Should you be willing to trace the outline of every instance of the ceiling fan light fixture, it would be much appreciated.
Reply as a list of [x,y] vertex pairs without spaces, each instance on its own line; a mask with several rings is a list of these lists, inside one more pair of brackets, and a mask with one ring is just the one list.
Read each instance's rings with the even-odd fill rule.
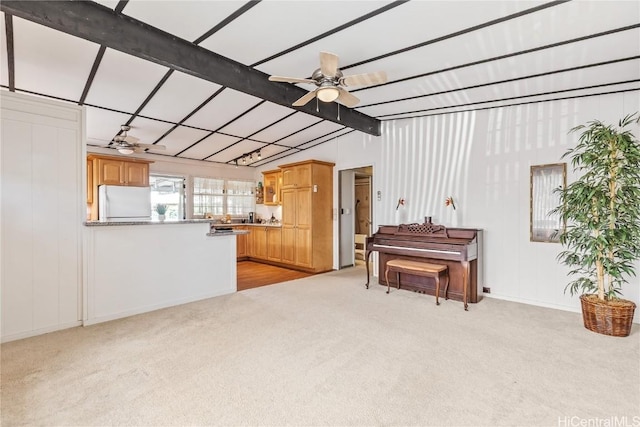
[[118,148],[118,152],[122,154],[128,155],[134,153],[134,150],[131,148],[125,147],[121,147],[123,148]]
[[338,98],[339,94],[339,89],[334,86],[328,86],[326,87],[321,87],[317,89],[317,97],[320,101],[327,102],[333,102]]

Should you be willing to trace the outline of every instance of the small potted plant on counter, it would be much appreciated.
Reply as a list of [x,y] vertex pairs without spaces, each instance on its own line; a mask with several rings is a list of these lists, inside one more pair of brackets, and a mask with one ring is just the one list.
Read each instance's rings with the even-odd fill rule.
[[559,214],[567,223],[566,230],[560,234],[560,241],[565,249],[557,256],[560,261],[571,268],[570,274],[575,278],[566,287],[572,295],[581,292],[580,296],[584,325],[587,329],[607,335],[618,336],[628,336],[630,332],[636,303],[620,298],[622,285],[628,282],[628,278],[635,276],[635,263],[640,256],[640,143],[627,127],[640,122],[637,113],[621,119],[618,127],[595,121],[573,128],[572,132],[581,131],[577,145],[566,152],[563,157],[570,157],[574,171],[582,175],[567,187],[556,189],[560,196],[560,205],[552,211]]
[[158,213],[158,217],[159,221],[164,221],[165,219],[165,215],[167,207],[166,204],[160,204],[160,203],[156,205],[156,212]]

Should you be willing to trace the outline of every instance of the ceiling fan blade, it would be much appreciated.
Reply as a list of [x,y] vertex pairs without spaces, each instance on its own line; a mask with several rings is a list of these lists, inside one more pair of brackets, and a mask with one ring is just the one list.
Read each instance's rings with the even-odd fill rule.
[[381,71],[379,72],[368,73],[345,76],[340,79],[340,84],[346,86],[368,86],[386,83],[387,81],[387,76],[385,71]]
[[135,145],[137,146],[135,147],[140,147],[144,149],[163,150],[167,149],[166,148],[166,146],[153,144],[146,144],[140,143]]
[[313,99],[316,95],[316,91],[311,91],[306,94],[297,100],[291,105],[294,106],[302,106],[306,104]]
[[350,108],[354,107],[360,102],[359,98],[358,98],[350,93],[346,90],[342,88],[338,87],[339,93],[337,100],[338,101],[344,105]]
[[269,76],[269,81],[279,82],[300,83],[308,83],[315,84],[316,82],[315,80],[303,78],[288,77],[278,76]]
[[121,140],[127,143],[132,144],[137,143],[139,140],[140,139],[129,135],[125,135]]
[[329,52],[320,52],[320,64],[321,72],[326,76],[331,77],[335,77],[338,69],[338,59],[339,59],[337,55]]

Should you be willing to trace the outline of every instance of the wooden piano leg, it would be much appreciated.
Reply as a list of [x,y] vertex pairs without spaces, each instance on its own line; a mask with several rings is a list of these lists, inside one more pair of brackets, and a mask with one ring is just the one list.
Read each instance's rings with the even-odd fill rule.
[[440,305],[439,299],[440,287],[440,273],[437,273],[436,277],[435,278],[436,286],[435,293],[436,305]]
[[464,261],[462,262],[463,268],[463,294],[464,310],[468,312],[468,290],[470,286],[469,281],[470,277],[469,270],[469,263],[468,261]]
[[445,286],[444,291],[445,300],[448,300],[448,291],[450,280],[448,272],[447,273],[445,277],[446,281],[446,282]]
[[388,276],[389,271],[389,267],[387,265],[387,268],[385,270],[385,278],[387,286],[387,290],[386,293],[389,294],[390,292],[390,286]]
[[369,267],[369,259],[371,252],[372,251],[366,251],[365,262],[366,264],[367,280],[366,284],[365,285],[367,290],[369,287],[370,276]]

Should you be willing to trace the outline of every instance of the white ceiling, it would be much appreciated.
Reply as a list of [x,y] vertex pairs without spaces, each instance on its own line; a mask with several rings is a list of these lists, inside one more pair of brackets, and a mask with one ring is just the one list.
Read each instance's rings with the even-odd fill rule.
[[[308,77],[319,65],[318,53],[325,50],[340,55],[340,65],[345,75],[385,70],[390,82],[384,85],[350,90],[362,101],[354,110],[380,120],[398,119],[623,91],[640,91],[640,1],[581,1],[559,2],[525,1],[288,1],[266,0],[250,3],[239,1],[129,1],[97,1],[113,10],[191,42],[198,41],[199,46],[270,75]],[[87,143],[92,146],[106,146],[119,131],[121,124],[131,123],[130,134],[147,143],[167,146],[166,151],[152,153],[211,162],[230,163],[242,156],[260,149],[262,160],[253,159],[249,166],[264,165],[354,130],[342,125],[175,70],[167,78],[168,67],[106,47],[100,62],[96,61],[101,45],[31,22],[27,17],[2,15],[0,84],[2,88],[81,103],[83,91],[87,91],[83,104],[87,106]],[[55,3],[64,10],[66,1]]]

